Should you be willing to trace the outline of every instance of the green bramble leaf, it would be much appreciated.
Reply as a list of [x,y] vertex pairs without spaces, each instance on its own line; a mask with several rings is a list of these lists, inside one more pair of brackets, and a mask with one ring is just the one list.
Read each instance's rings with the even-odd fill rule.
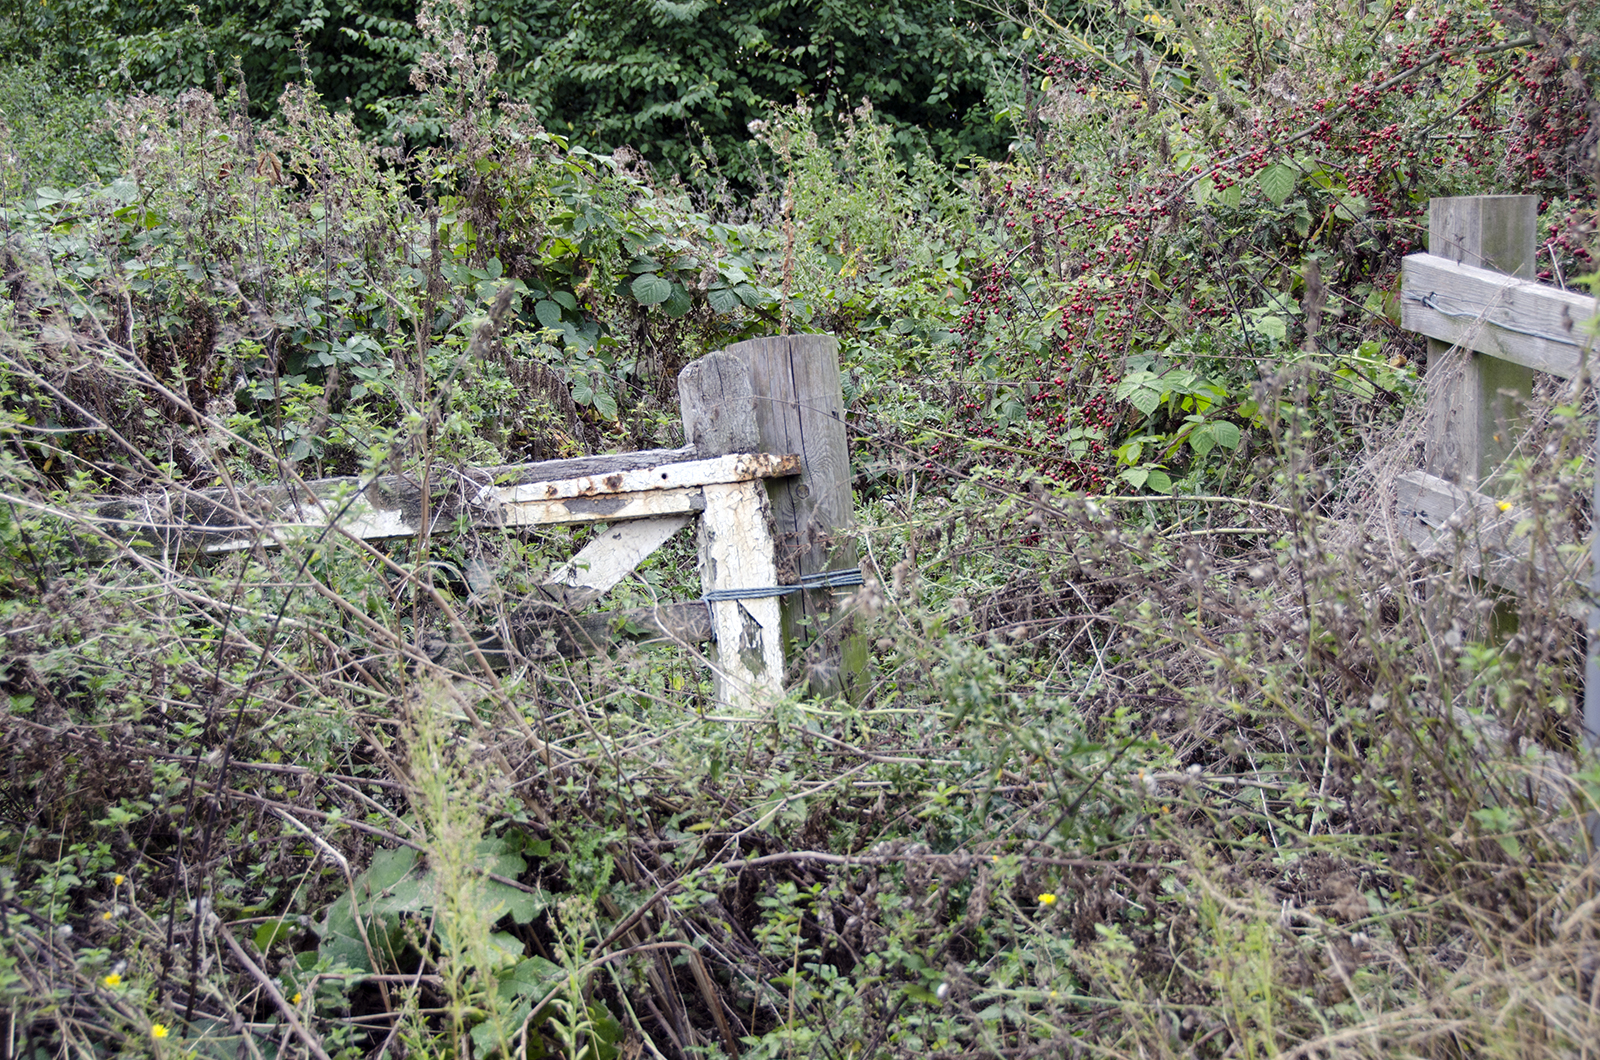
[[1261,171],[1257,179],[1262,192],[1274,205],[1281,206],[1293,191],[1298,175],[1293,167],[1283,163],[1277,163]]
[[733,290],[725,286],[711,287],[707,292],[707,300],[713,310],[719,314],[726,314],[741,306],[742,302],[738,294]]
[[687,314],[692,307],[691,295],[680,285],[672,283],[669,297],[662,304],[663,311],[671,317],[681,317]]
[[539,322],[543,327],[551,329],[559,329],[562,316],[561,306],[550,299],[545,299],[538,302],[535,308],[535,314]]
[[1211,437],[1217,444],[1229,449],[1236,449],[1242,441],[1240,428],[1232,422],[1219,420],[1211,423],[1210,428]]
[[631,289],[636,300],[643,305],[655,305],[667,301],[674,293],[673,283],[655,274],[647,273],[639,276],[632,282]]

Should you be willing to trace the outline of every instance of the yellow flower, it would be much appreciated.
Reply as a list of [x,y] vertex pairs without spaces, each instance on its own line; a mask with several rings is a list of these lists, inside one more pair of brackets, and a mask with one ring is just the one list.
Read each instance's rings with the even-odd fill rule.
[[120,974],[114,972],[104,977],[103,982],[107,987],[115,987],[119,986],[121,982],[121,978]]
[[161,1023],[152,1024],[151,1031],[152,1038],[159,1040],[167,1037],[169,1032],[167,1027]]
[[115,913],[111,910],[106,910],[101,915],[101,919],[104,921],[109,921],[113,919]]
[[1057,901],[1057,896],[1052,893],[1041,893],[1037,898],[1039,904],[1046,907],[1053,906]]
[[1506,512],[1511,510],[1513,506],[1510,502],[1504,501],[1498,502],[1498,507],[1501,512]]
[[121,886],[124,882],[125,878],[122,874],[118,874],[113,877],[113,886]]
[[290,1004],[299,1005],[302,999],[302,993],[297,991],[293,996]]

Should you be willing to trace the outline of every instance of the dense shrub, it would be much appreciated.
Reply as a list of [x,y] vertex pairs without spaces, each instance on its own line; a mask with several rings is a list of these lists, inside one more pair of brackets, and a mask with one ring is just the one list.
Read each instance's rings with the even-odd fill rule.
[[[1542,184],[1550,277],[1578,283],[1593,254],[1588,23],[1461,4],[1408,13],[1334,4],[1242,9],[1187,27],[1173,10],[1120,6],[1109,24],[1032,25],[1041,87],[1016,85],[1018,148],[1005,163],[954,172],[905,155],[873,106],[773,108],[753,131],[749,196],[706,173],[691,195],[625,153],[587,151],[493,94],[500,60],[456,8],[418,26],[410,117],[430,123],[430,147],[375,145],[308,86],[291,87],[265,122],[239,93],[117,96],[106,111],[119,165],[95,182],[92,137],[9,158],[0,220],[0,740],[0,993],[18,1055],[809,1056],[1573,1056],[1597,1038],[1595,879],[1587,825],[1600,785],[1578,721],[1584,632],[1557,562],[1519,572],[1531,594],[1515,605],[1473,575],[1474,541],[1451,562],[1423,561],[1387,525],[1392,471],[1415,463],[1422,353],[1392,326],[1393,271],[1427,195]],[[417,539],[366,543],[337,534],[201,556],[128,515],[223,504],[324,474],[407,475],[439,500],[495,462],[678,443],[671,383],[683,362],[737,338],[788,328],[837,332],[843,353],[864,574],[851,619],[873,651],[871,684],[858,700],[788,697],[759,720],[716,717],[696,651],[651,645],[568,661],[515,634],[535,586],[584,536],[445,524]],[[1502,487],[1532,541],[1587,533],[1595,416],[1585,391],[1549,389]],[[689,545],[675,543],[616,590],[622,604],[695,598]]]

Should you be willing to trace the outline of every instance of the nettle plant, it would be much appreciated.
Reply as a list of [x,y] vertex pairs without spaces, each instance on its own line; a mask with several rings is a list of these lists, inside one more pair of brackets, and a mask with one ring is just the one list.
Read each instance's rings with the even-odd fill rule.
[[1192,23],[1183,11],[1138,1],[1116,5],[1110,24],[1070,30],[1052,23],[1038,57],[1042,90],[1012,164],[992,170],[983,198],[997,250],[975,279],[957,330],[966,397],[958,410],[974,446],[1022,449],[1037,469],[1072,487],[1101,492],[1119,483],[1163,491],[1213,484],[1250,432],[1270,426],[1276,408],[1256,402],[1257,385],[1291,360],[1313,368],[1312,402],[1334,404],[1332,422],[1351,417],[1350,404],[1393,407],[1411,391],[1416,351],[1396,329],[1399,258],[1422,247],[1429,197],[1495,191],[1538,192],[1548,213],[1551,270],[1580,267],[1581,213],[1593,203],[1581,171],[1592,96],[1575,32],[1549,32],[1498,3],[1461,2],[1356,11],[1336,4],[1256,4],[1251,18]]

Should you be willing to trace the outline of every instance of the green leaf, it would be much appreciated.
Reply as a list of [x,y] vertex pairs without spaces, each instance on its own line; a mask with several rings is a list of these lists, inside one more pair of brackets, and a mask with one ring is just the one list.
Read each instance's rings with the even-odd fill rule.
[[1140,388],[1132,393],[1129,398],[1130,403],[1144,415],[1149,416],[1153,414],[1160,405],[1162,396],[1160,392],[1152,389]]
[[1171,478],[1166,472],[1158,470],[1151,470],[1146,485],[1154,491],[1165,494],[1171,493],[1173,486]]
[[719,314],[726,314],[731,312],[742,304],[741,300],[735,291],[725,286],[711,287],[707,292],[707,300],[713,310]]
[[1121,478],[1136,489],[1145,485],[1151,474],[1149,468],[1129,468],[1121,473]]
[[672,284],[669,297],[664,301],[662,308],[665,313],[673,317],[681,317],[687,314],[692,308],[692,300],[686,289],[677,284]]
[[1364,196],[1352,194],[1340,194],[1335,209],[1336,216],[1347,221],[1359,221],[1369,211],[1370,205]]
[[631,286],[632,294],[641,305],[655,305],[666,301],[674,294],[674,284],[656,274],[647,273],[636,277]]
[[1197,457],[1204,457],[1214,446],[1214,442],[1209,425],[1201,424],[1190,431],[1187,436],[1187,442]]
[[1197,206],[1204,207],[1213,196],[1215,192],[1215,181],[1213,177],[1208,175],[1195,184],[1192,193]]
[[1273,315],[1266,315],[1255,321],[1255,330],[1264,335],[1282,341],[1286,340],[1287,324],[1283,318]]
[[543,299],[536,304],[535,315],[543,327],[551,329],[559,329],[562,317],[562,307],[554,301],[549,299]]
[[938,1004],[939,1000],[936,994],[920,985],[911,984],[901,986],[901,992],[909,998],[931,1004]]
[[1283,163],[1276,163],[1261,171],[1257,179],[1262,192],[1274,205],[1281,206],[1293,191],[1298,175],[1293,167]]
[[586,406],[594,403],[595,391],[586,373],[573,373],[570,385],[570,392],[575,403]]
[[1241,444],[1241,432],[1239,427],[1232,422],[1219,420],[1211,423],[1210,432],[1212,439],[1218,444],[1228,449],[1235,449]]
[[618,416],[618,409],[614,398],[607,391],[596,389],[593,394],[593,406],[602,417],[609,421],[615,421]]
[[272,945],[289,937],[292,932],[292,927],[289,922],[283,919],[269,921],[260,925],[254,934],[254,942],[258,952],[265,954]]
[[509,976],[502,980],[500,987],[500,996],[507,1000],[521,996],[537,1002],[564,984],[567,978],[567,971],[560,966],[542,957],[534,956],[518,963]]

